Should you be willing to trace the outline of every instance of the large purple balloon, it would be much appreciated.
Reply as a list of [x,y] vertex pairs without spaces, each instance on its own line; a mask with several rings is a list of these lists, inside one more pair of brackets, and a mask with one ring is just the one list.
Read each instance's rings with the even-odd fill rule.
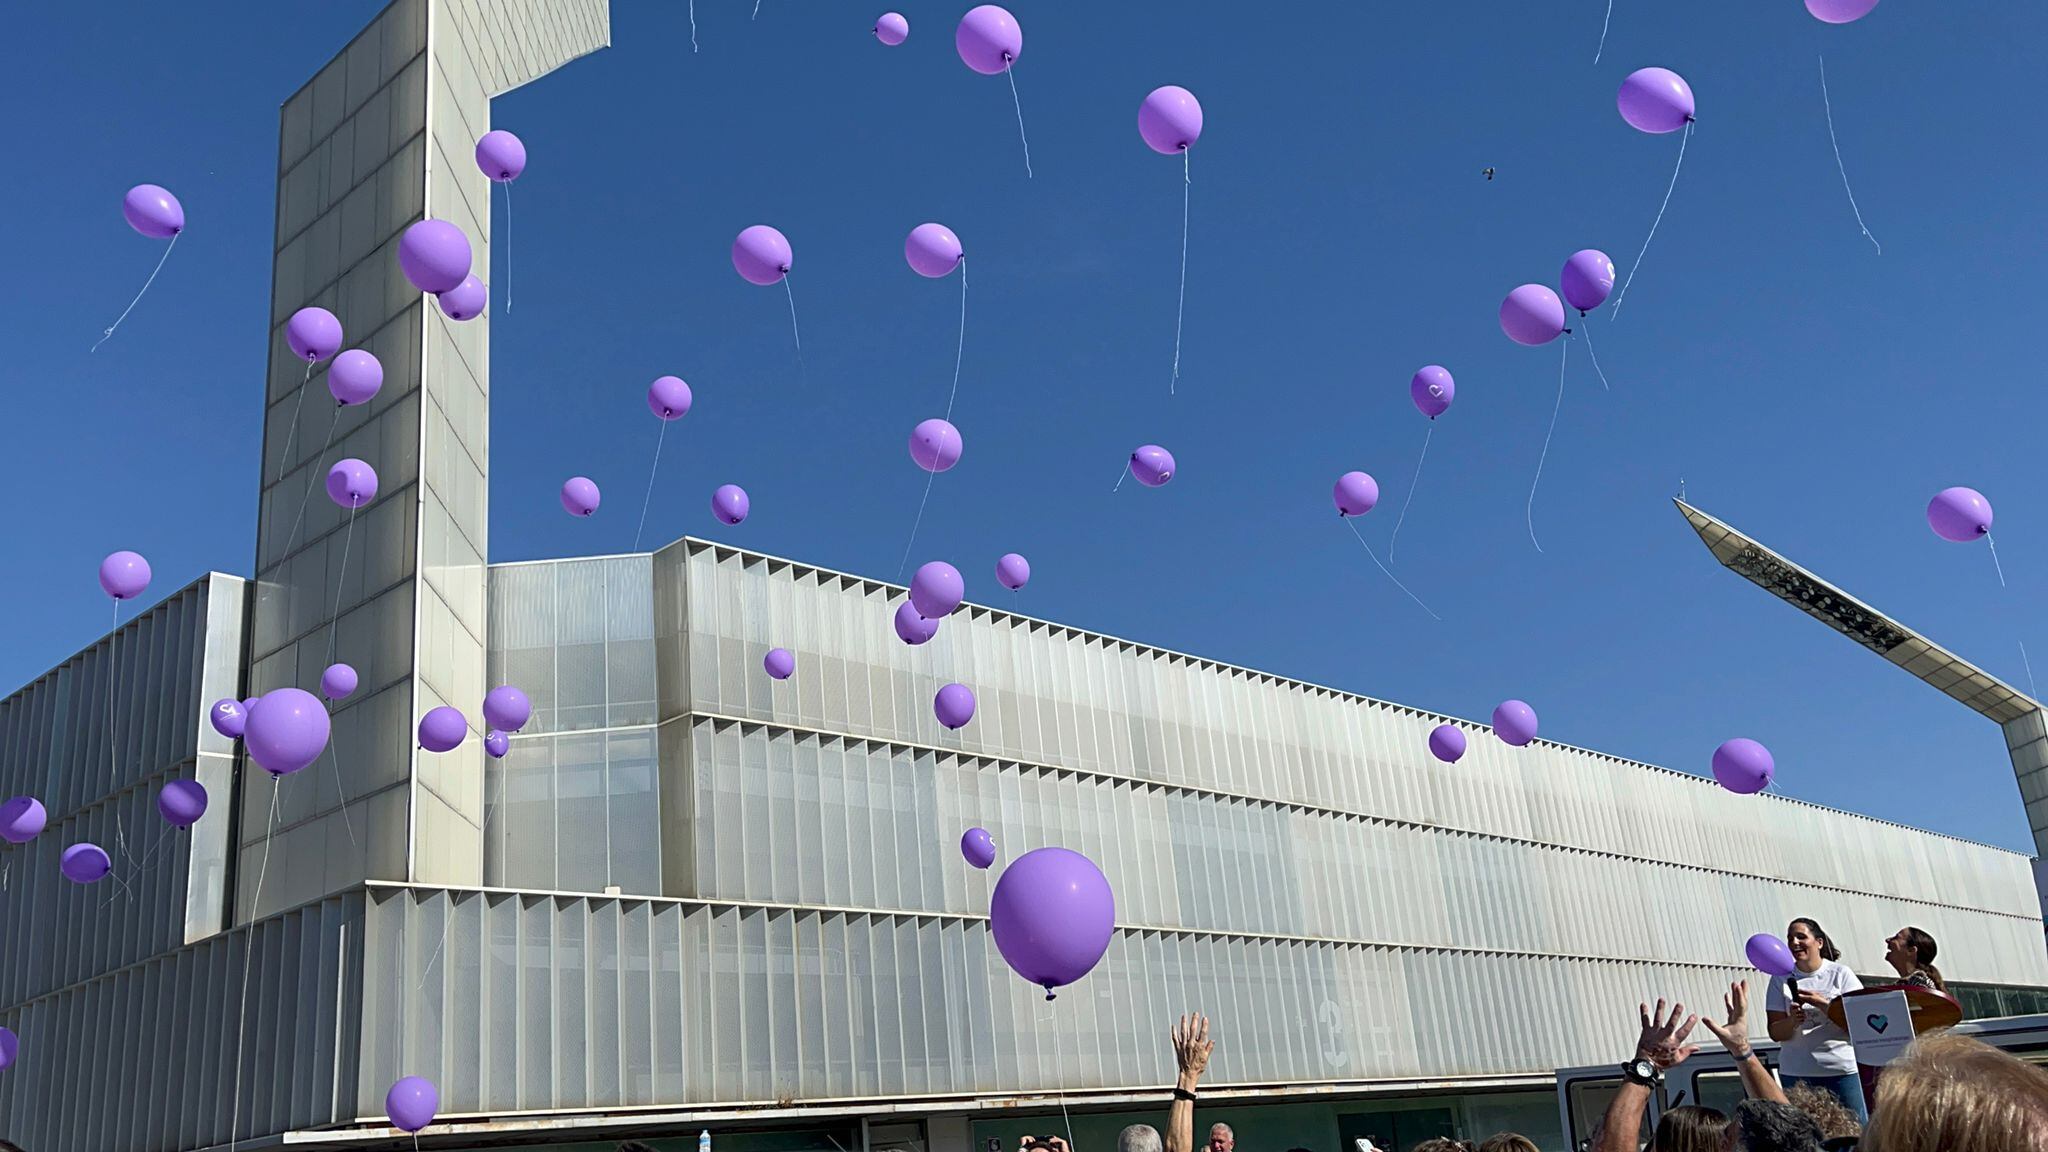
[[1492,717],[1494,730],[1502,741],[1516,747],[1526,746],[1536,737],[1538,730],[1538,717],[1531,706],[1519,699],[1510,699],[1497,706]]
[[1138,116],[1138,127],[1144,141],[1157,153],[1172,155],[1185,151],[1199,139],[1203,128],[1203,111],[1196,97],[1183,87],[1168,85],[1155,89],[1144,98]]
[[326,478],[326,491],[332,501],[340,507],[358,510],[374,499],[378,490],[378,477],[373,467],[365,461],[355,458],[346,458],[331,466]]
[[441,753],[451,751],[460,745],[466,737],[468,729],[466,720],[460,711],[450,706],[442,705],[429,710],[422,718],[418,727],[419,745],[430,752]]
[[963,17],[956,31],[956,50],[965,64],[977,72],[988,75],[1001,74],[1020,57],[1023,41],[1021,29],[1014,17],[1007,10],[995,5],[981,5],[970,10]]
[[159,812],[168,823],[179,828],[189,828],[203,816],[208,804],[208,796],[204,787],[195,780],[173,779],[164,784],[157,797]]
[[898,46],[906,40],[910,30],[908,20],[898,12],[887,12],[880,16],[872,32],[880,42],[888,46]]
[[310,306],[299,309],[289,318],[286,328],[287,343],[294,355],[310,364],[327,358],[339,351],[343,338],[343,328],[337,317],[325,308]]
[[711,508],[716,519],[729,526],[737,525],[745,520],[750,512],[750,498],[744,489],[737,485],[725,484],[714,490],[711,501]]
[[958,569],[945,561],[933,561],[922,564],[913,576],[909,590],[909,600],[921,616],[933,620],[943,618],[957,609],[964,597],[964,579]]
[[12,1066],[18,1057],[19,1047],[19,1037],[13,1030],[4,1026],[0,1026],[0,1070],[4,1070]]
[[1524,284],[1513,290],[1504,300],[1499,311],[1499,322],[1504,333],[1515,342],[1529,346],[1537,346],[1551,342],[1564,332],[1565,314],[1562,302],[1549,288],[1536,284]]
[[372,354],[361,349],[351,349],[339,353],[330,364],[327,375],[328,388],[339,404],[346,405],[363,403],[373,398],[381,388],[384,372],[380,361]]
[[458,322],[470,320],[482,314],[488,302],[489,294],[487,286],[472,273],[453,289],[437,294],[437,302],[441,311],[450,319]]
[[498,730],[487,731],[484,741],[484,748],[488,756],[495,759],[501,759],[509,753],[509,737],[505,732]]
[[964,833],[961,840],[961,851],[967,862],[977,869],[986,869],[991,866],[996,857],[996,847],[991,835],[986,829],[979,827],[972,827]]
[[793,653],[786,649],[777,647],[769,650],[763,660],[764,671],[772,678],[779,681],[789,679],[795,669],[795,659]]
[[905,643],[915,646],[928,642],[938,632],[939,620],[922,617],[913,604],[907,600],[898,607],[894,615],[893,625],[896,633]]
[[1987,535],[1993,522],[1993,511],[1987,499],[1973,488],[1951,487],[1938,492],[1927,508],[1927,519],[1933,531],[1944,539],[1953,542],[1970,542]]
[[1429,365],[1417,371],[1411,379],[1411,399],[1418,411],[1433,420],[1451,406],[1455,396],[1455,383],[1450,371],[1438,365]]
[[151,579],[151,569],[146,559],[137,553],[123,550],[112,553],[103,559],[99,569],[99,583],[105,593],[116,600],[128,600],[140,595],[147,587]]
[[1444,723],[1433,729],[1428,738],[1428,747],[1434,758],[1446,763],[1454,763],[1461,759],[1467,749],[1467,739],[1463,731],[1454,724]]
[[457,225],[444,220],[424,219],[408,227],[400,239],[399,258],[402,270],[410,282],[422,292],[437,294],[458,287],[471,272],[473,257],[470,241]]
[[942,278],[959,266],[964,254],[963,246],[955,234],[942,224],[928,222],[919,225],[911,231],[905,242],[905,258],[916,273],[929,278]]
[[481,706],[486,728],[515,733],[524,728],[531,716],[532,705],[527,693],[515,686],[506,683],[488,691]]
[[273,690],[259,698],[247,718],[244,735],[245,748],[258,765],[275,776],[294,773],[313,763],[326,748],[331,732],[331,720],[325,706],[310,693],[293,686]]
[[410,1133],[416,1133],[432,1123],[438,1110],[439,1100],[437,1090],[432,1082],[417,1076],[407,1076],[395,1082],[386,1095],[386,1115],[397,1128]]
[[108,875],[111,870],[110,856],[99,846],[89,843],[75,843],[64,849],[60,858],[60,870],[67,879],[78,884],[94,883]]
[[650,410],[662,420],[671,421],[680,418],[688,413],[694,399],[688,384],[674,375],[664,375],[653,381],[649,388],[647,400]]
[[943,419],[932,418],[920,422],[913,430],[908,442],[909,453],[917,466],[928,472],[937,473],[948,471],[960,461],[964,446],[960,434],[955,426]]
[[1796,962],[1784,940],[1775,934],[1759,933],[1749,938],[1745,946],[1746,957],[1753,968],[1770,976],[1780,978],[1789,977],[1796,969]]
[[493,130],[484,134],[475,145],[475,157],[479,168],[491,181],[508,183],[522,174],[527,162],[527,152],[519,137],[506,130]]
[[934,713],[939,722],[948,730],[956,730],[964,726],[972,719],[975,709],[975,696],[964,684],[950,683],[941,688],[934,698]]
[[756,285],[767,286],[779,282],[793,268],[793,251],[787,238],[775,228],[765,225],[753,225],[743,230],[732,245],[732,260],[736,269],[743,278]]
[[1050,1000],[1054,989],[1078,981],[1092,969],[1106,951],[1114,931],[1115,901],[1109,882],[1091,860],[1066,848],[1050,847],[1030,851],[1010,863],[999,878],[990,900],[990,924],[997,947],[1011,968],[1028,981],[1045,989]]
[[1583,314],[1600,306],[1614,290],[1616,276],[1613,261],[1603,252],[1591,248],[1573,253],[1560,272],[1560,285],[1564,300]]
[[1866,15],[1875,8],[1879,0],[1805,0],[1808,12],[1821,21],[1833,24],[1844,24],[1856,21]]
[[216,732],[230,739],[236,739],[242,736],[246,723],[247,713],[241,703],[231,698],[218,700],[209,711],[209,721]]
[[1770,784],[1774,775],[1774,758],[1762,744],[1748,738],[1735,738],[1722,743],[1714,752],[1711,761],[1713,776],[1725,789],[1738,794],[1751,794],[1761,791]]
[[601,502],[601,494],[597,485],[587,477],[575,476],[564,482],[560,491],[560,502],[565,510],[574,516],[588,517],[597,510]]
[[1175,462],[1171,453],[1163,447],[1151,443],[1140,447],[1131,454],[1128,465],[1131,475],[1143,485],[1156,488],[1164,485],[1172,479],[1175,471]]
[[996,573],[998,581],[1002,586],[1012,591],[1021,590],[1029,580],[1031,573],[1029,561],[1019,553],[1008,553],[1000,557],[996,565]]
[[174,195],[162,187],[151,184],[141,184],[133,187],[124,195],[123,214],[130,226],[139,233],[150,238],[167,239],[180,233],[185,225],[185,216],[180,203]]
[[1617,94],[1617,105],[1622,116],[1632,127],[1649,134],[1665,134],[1679,130],[1693,119],[1696,110],[1693,92],[1683,78],[1668,69],[1653,67],[1636,70],[1624,80]]
[[43,804],[35,797],[23,795],[13,797],[0,804],[0,838],[17,845],[26,843],[40,834],[47,824],[47,812]]
[[1379,496],[1379,488],[1373,477],[1361,471],[1351,471],[1340,476],[1333,488],[1333,499],[1341,517],[1364,515],[1376,506]]
[[359,685],[359,675],[352,666],[343,662],[336,662],[325,668],[320,677],[321,694],[330,701],[340,701],[353,694]]

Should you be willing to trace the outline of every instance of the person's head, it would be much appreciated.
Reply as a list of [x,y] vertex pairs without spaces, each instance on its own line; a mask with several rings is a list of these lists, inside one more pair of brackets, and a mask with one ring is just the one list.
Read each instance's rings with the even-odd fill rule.
[[1788,947],[1800,969],[1812,972],[1824,960],[1831,961],[1839,959],[1840,953],[1826,933],[1814,920],[1806,918],[1792,920],[1788,927],[1786,939]]
[[1235,1143],[1233,1131],[1229,1125],[1222,1123],[1216,1123],[1210,1127],[1207,1144],[1207,1152],[1233,1152]]
[[1727,1127],[1727,1139],[1724,1147],[1733,1152],[1821,1152],[1822,1135],[1818,1124],[1805,1113],[1788,1104],[1747,1098],[1736,1106],[1733,1120]]
[[1474,1146],[1468,1141],[1442,1137],[1434,1137],[1423,1141],[1415,1145],[1410,1152],[1474,1152]]
[[1888,1065],[1879,1081],[1874,1110],[1858,1147],[1866,1152],[2048,1152],[2048,1073],[1970,1037],[1939,1033],[1915,1041],[1900,1058]]
[[1500,1133],[1487,1138],[1478,1145],[1478,1152],[1540,1152],[1539,1148],[1534,1142],[1523,1136],[1513,1133]]
[[1116,1144],[1117,1152],[1162,1152],[1163,1144],[1160,1133],[1153,1126],[1142,1124],[1135,1124],[1126,1127],[1119,1133]]
[[1886,959],[1901,976],[1908,976],[1917,970],[1927,973],[1937,987],[1945,990],[1945,985],[1933,963],[1938,951],[1937,943],[1930,934],[1916,927],[1906,926],[1886,940]]
[[1652,1152],[1720,1152],[1725,1132],[1728,1126],[1728,1117],[1716,1109],[1693,1105],[1684,1105],[1664,1112],[1658,1122],[1650,1145]]
[[1825,1140],[1859,1136],[1862,1126],[1839,1098],[1832,1093],[1819,1090],[1807,1084],[1797,1084],[1786,1090],[1787,1099],[1793,1106],[1813,1119],[1819,1127]]
[[636,1140],[629,1140],[618,1145],[617,1152],[657,1152],[651,1146]]

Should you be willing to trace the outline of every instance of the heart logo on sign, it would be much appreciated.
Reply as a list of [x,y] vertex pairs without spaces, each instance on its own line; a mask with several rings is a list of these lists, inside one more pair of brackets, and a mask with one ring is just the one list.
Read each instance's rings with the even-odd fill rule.
[[1879,1034],[1883,1034],[1888,1028],[1888,1016],[1881,1014],[1871,1014],[1866,1017],[1866,1023]]

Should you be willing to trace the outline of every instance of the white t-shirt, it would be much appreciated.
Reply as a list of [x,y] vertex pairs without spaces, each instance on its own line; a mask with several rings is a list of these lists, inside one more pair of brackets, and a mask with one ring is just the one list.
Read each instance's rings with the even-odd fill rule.
[[[1823,1010],[1811,1010],[1790,1003],[1783,979],[1770,978],[1765,1000],[1766,1011],[1787,1013],[1799,1024],[1795,1035],[1782,1044],[1779,1055],[1780,1072],[1792,1076],[1838,1076],[1857,1072],[1854,1051],[1845,1032],[1830,1021]],[[1837,962],[1824,960],[1814,973],[1793,973],[1800,989],[1832,998],[1863,988],[1859,979],[1849,968]]]

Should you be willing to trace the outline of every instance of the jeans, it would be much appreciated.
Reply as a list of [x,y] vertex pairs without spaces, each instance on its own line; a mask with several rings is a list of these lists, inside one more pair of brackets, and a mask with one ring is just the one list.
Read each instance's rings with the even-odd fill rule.
[[1868,1113],[1859,1075],[1852,1073],[1838,1076],[1803,1076],[1783,1075],[1782,1080],[1787,1090],[1798,1085],[1804,1085],[1833,1096],[1841,1102],[1860,1124],[1868,1124]]

